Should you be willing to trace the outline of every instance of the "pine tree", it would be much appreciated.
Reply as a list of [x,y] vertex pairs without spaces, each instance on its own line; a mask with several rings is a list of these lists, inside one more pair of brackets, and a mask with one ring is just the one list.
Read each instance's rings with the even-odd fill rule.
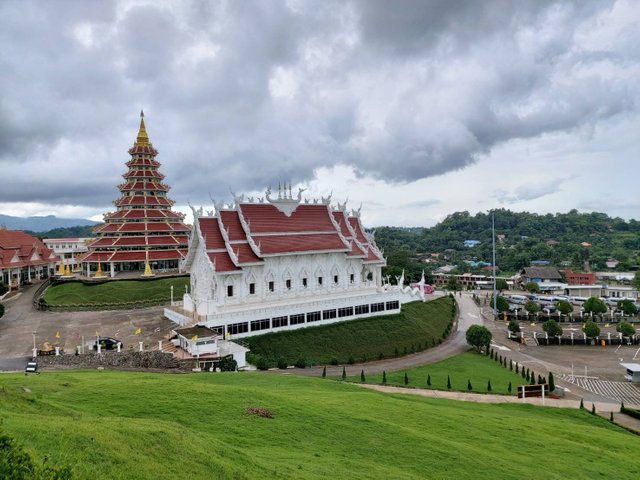
[[365,377],[364,370],[361,370],[361,381],[363,384],[366,380]]
[[582,409],[584,409],[584,405],[582,397],[581,399],[579,408]]
[[530,385],[535,385],[536,381],[535,380],[535,374],[532,372],[531,371]]
[[538,375],[538,384],[542,384],[544,383],[542,378],[541,375]]
[[468,380],[468,384],[467,387],[468,391],[471,391],[472,389],[472,385],[470,381],[471,380]]
[[452,387],[450,379],[450,377],[448,374],[447,379],[447,388],[450,390]]
[[407,385],[409,384],[409,381],[407,372],[405,372],[404,377],[404,384]]
[[384,384],[388,383],[387,382],[386,371],[383,371],[382,382]]
[[614,415],[612,410],[610,413],[610,421],[613,422],[614,420]]
[[510,359],[509,364],[510,371],[513,371],[513,361],[511,360]]
[[523,370],[523,378],[525,378],[528,382],[530,379],[530,373],[528,369],[527,368],[526,375],[525,375]]
[[549,372],[549,391],[552,392],[555,390],[555,386],[553,374],[552,372]]
[[326,378],[326,366],[324,366],[322,374],[322,378]]
[[344,365],[343,367],[342,376],[342,380],[345,380],[346,378],[346,370]]
[[595,405],[593,402],[592,405],[591,413],[594,414],[596,413]]
[[502,357],[503,356],[499,355],[499,362],[501,366],[502,364]]
[[519,372],[519,365],[516,361],[515,369],[515,373],[518,374]]
[[427,386],[431,386],[431,379],[430,374],[428,374],[427,381]]
[[492,348],[490,351],[490,359],[493,360],[493,356],[494,352]]
[[491,392],[492,390],[492,388],[490,380],[488,380],[487,389],[488,392]]
[[625,402],[621,401],[620,409],[621,413],[625,408],[624,403]]
[[508,392],[511,393],[512,391],[512,384],[510,380],[508,387]]

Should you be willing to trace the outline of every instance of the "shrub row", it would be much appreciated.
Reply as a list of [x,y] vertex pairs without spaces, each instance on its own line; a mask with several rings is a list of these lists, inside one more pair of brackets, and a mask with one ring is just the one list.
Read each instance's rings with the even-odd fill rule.
[[[260,369],[295,365],[300,368],[315,364],[351,364],[401,356],[422,351],[441,343],[452,332],[456,310],[455,301],[447,296],[427,303],[415,302],[403,306],[402,313],[348,321],[321,326],[312,326],[290,331],[270,333],[245,339],[251,351],[247,356],[247,361]],[[408,341],[404,345],[396,342]]]

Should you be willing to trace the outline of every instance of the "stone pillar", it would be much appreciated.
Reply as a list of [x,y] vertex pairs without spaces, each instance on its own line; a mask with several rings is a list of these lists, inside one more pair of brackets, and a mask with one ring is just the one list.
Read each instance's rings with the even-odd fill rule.
[[139,351],[141,352],[145,351],[144,350],[143,342],[141,341],[137,342],[139,343]]
[[117,352],[119,353],[121,352],[122,344],[123,343],[119,342],[117,344]]
[[97,353],[100,354],[101,354],[101,346],[100,342],[97,342]]
[[162,340],[159,340],[158,343],[158,350],[161,351],[162,351]]
[[60,347],[56,346],[55,349],[55,354],[56,356],[60,356]]
[[115,275],[114,262],[110,262],[110,276],[112,279]]

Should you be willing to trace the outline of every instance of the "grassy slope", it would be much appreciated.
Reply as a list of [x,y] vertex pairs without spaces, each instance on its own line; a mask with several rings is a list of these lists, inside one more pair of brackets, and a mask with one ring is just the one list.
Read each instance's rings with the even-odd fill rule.
[[329,363],[333,358],[345,364],[351,355],[357,361],[376,360],[381,352],[385,357],[393,356],[396,347],[402,355],[405,348],[410,352],[412,346],[417,350],[420,344],[423,348],[439,340],[452,317],[452,299],[445,297],[429,302],[413,302],[403,305],[401,313],[359,320],[353,320],[324,326],[312,327],[286,332],[271,333],[243,339],[248,342],[252,353],[263,356],[273,362],[282,357],[291,365],[301,358],[314,364]]
[[[636,449],[637,437],[585,411],[537,408],[525,405],[483,405],[399,395],[387,395],[331,380],[259,373],[178,375],[94,371],[90,372],[46,372],[40,376],[4,375],[0,379],[0,412],[7,432],[26,444],[40,458],[49,453],[51,462],[71,464],[82,478],[342,478],[393,479],[425,478],[603,478],[636,479],[640,464]],[[269,407],[276,416],[271,420],[243,414],[246,405]],[[25,393],[21,386],[28,387],[32,393]]]
[[162,278],[151,280],[127,280],[106,282],[93,285],[87,285],[80,282],[67,282],[49,287],[45,293],[44,298],[49,305],[72,305],[116,303],[142,301],[170,301],[170,286],[174,285],[174,297],[179,299],[184,291],[185,285],[189,286],[189,277],[173,277],[171,278]]
[[[442,390],[447,390],[447,374],[451,378],[452,390],[467,391],[468,380],[472,381],[472,392],[487,393],[488,380],[491,380],[492,393],[503,394],[508,394],[508,383],[512,382],[512,394],[516,395],[516,386],[529,383],[518,374],[509,370],[507,361],[507,369],[485,355],[473,352],[468,352],[439,362],[410,369],[393,372],[387,372],[387,384],[394,385],[404,385],[404,375],[406,371],[409,381],[409,386]],[[365,367],[366,382],[371,383],[382,383],[382,374],[367,374]],[[429,374],[431,378],[431,386],[427,387],[427,378]],[[360,376],[348,378],[353,381],[360,381]]]

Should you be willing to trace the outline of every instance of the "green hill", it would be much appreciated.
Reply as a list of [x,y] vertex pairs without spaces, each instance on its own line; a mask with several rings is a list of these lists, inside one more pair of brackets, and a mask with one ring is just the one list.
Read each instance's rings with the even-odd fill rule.
[[[392,479],[454,478],[495,479],[637,478],[640,465],[637,450],[638,437],[586,411],[543,408],[517,404],[503,405],[476,404],[380,393],[327,379],[265,373],[177,375],[102,371],[71,372],[66,371],[26,377],[21,374],[1,375],[0,412],[5,432],[24,444],[36,459],[72,467],[79,478],[140,479],[204,478],[229,479],[327,479]],[[247,406],[268,409],[274,418],[264,418],[247,412]]]
[[[560,265],[564,262],[575,269],[583,270],[585,260],[589,262],[592,269],[606,270],[605,262],[612,256],[620,262],[615,269],[620,271],[637,268],[640,263],[640,221],[613,218],[603,213],[578,213],[575,209],[568,212],[542,215],[526,212],[514,212],[498,208],[495,212],[495,235],[504,235],[503,240],[497,240],[497,265],[501,272],[514,272],[536,260],[549,260],[552,264]],[[490,213],[480,213],[472,215],[465,211],[453,213],[432,228],[416,229],[386,227],[376,228],[377,245],[385,250],[389,266],[385,274],[397,275],[403,267],[408,273],[409,279],[417,279],[425,265],[418,260],[431,253],[441,254],[435,264],[427,265],[427,269],[444,264],[460,265],[462,271],[480,271],[465,264],[465,260],[492,262],[492,222]],[[464,240],[477,240],[482,243],[472,249],[464,246]],[[586,241],[590,247],[581,246]]]

